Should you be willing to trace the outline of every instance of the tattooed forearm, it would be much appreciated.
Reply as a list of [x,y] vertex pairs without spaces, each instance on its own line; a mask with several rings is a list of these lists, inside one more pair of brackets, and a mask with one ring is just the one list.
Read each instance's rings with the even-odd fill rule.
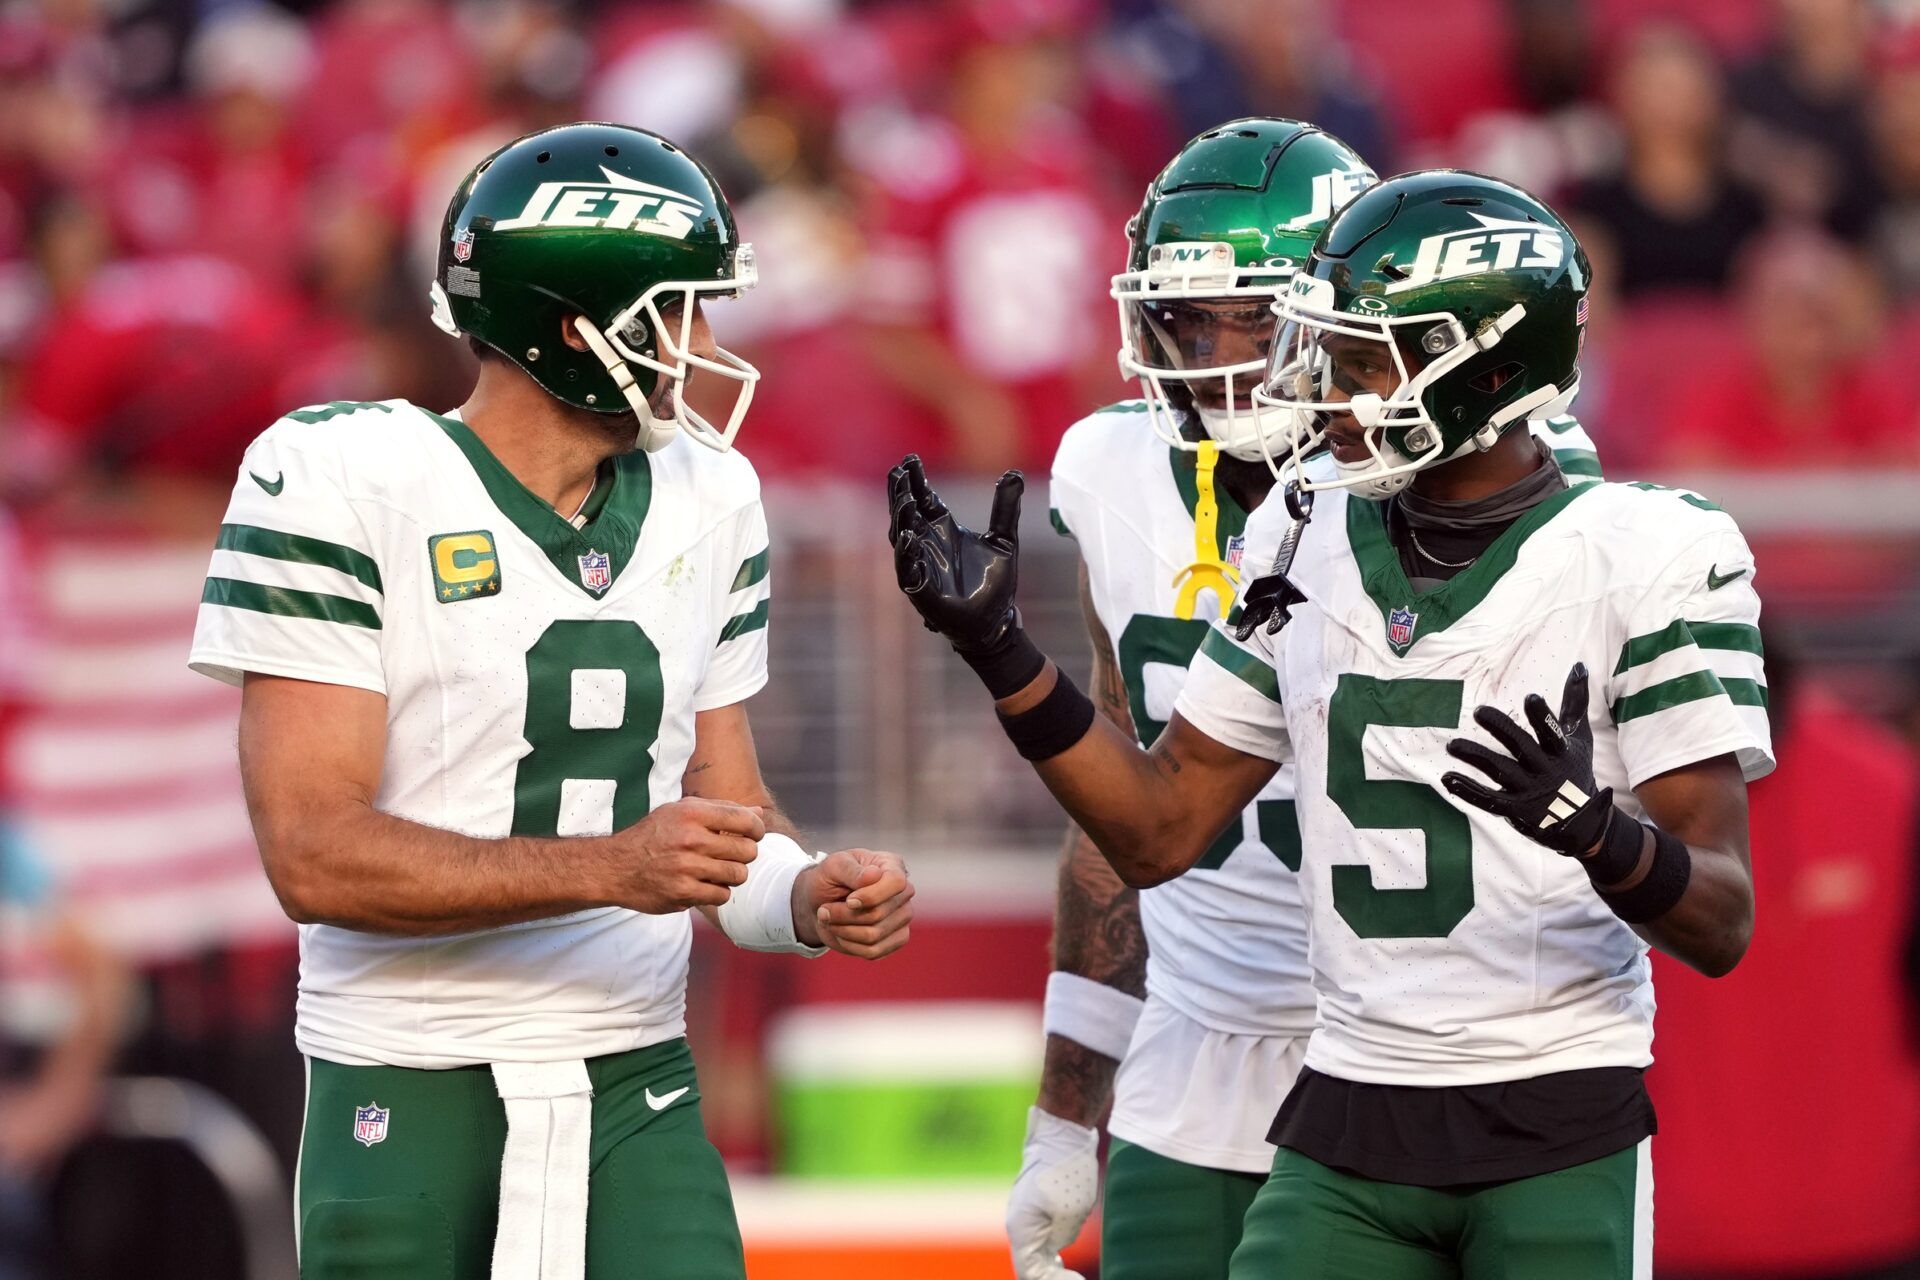
[[1140,917],[1139,892],[1124,885],[1089,839],[1075,828],[1070,830],[1066,856],[1059,876],[1054,939],[1054,968],[1109,985],[1140,998],[1145,996],[1146,943]]
[[1118,1062],[1060,1035],[1049,1035],[1046,1040],[1043,1074],[1037,1105],[1051,1114],[1090,1128],[1098,1128],[1104,1124],[1109,1109]]
[[[1085,834],[1071,827],[1059,877],[1054,939],[1054,969],[1094,980],[1144,999],[1147,950],[1140,917],[1138,890],[1126,888]],[[1109,1106],[1117,1061],[1057,1035],[1048,1037],[1039,1102],[1042,1110],[1091,1127],[1100,1125]]]

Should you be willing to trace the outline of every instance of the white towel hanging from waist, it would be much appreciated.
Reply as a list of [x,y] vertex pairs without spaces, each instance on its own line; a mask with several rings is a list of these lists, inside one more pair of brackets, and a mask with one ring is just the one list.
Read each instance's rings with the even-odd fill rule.
[[584,1280],[591,1133],[592,1085],[583,1059],[552,1063],[496,1063],[491,1066],[496,1088],[506,1107],[507,1135],[502,1161],[499,1213],[490,1280]]

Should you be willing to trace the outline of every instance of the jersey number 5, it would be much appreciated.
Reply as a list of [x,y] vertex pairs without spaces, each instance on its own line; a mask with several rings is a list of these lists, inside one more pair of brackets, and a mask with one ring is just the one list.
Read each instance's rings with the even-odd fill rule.
[[526,652],[527,701],[523,733],[532,750],[519,761],[515,777],[512,834],[532,836],[605,834],[629,826],[650,812],[649,776],[663,711],[663,684],[659,651],[638,624],[629,620],[556,620]]
[[1425,833],[1426,886],[1415,889],[1376,888],[1370,867],[1338,864],[1330,869],[1334,907],[1361,938],[1446,937],[1474,904],[1471,828],[1466,815],[1426,782],[1369,778],[1366,773],[1364,738],[1369,726],[1458,729],[1464,690],[1461,681],[1408,678],[1393,680],[1349,674],[1340,677],[1329,708],[1327,793],[1356,829]]

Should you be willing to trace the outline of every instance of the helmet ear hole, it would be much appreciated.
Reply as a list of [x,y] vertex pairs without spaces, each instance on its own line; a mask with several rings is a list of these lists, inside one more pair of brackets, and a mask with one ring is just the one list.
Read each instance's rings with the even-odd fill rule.
[[1525,366],[1518,362],[1510,361],[1494,369],[1482,373],[1469,380],[1468,386],[1477,392],[1484,394],[1494,394],[1525,371]]

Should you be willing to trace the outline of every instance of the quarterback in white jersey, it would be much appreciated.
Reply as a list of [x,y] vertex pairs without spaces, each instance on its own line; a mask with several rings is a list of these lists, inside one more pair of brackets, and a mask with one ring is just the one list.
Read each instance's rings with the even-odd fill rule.
[[[1435,170],[1383,182],[1335,214],[1285,293],[1261,403],[1289,421],[1288,493],[1249,520],[1249,582],[1232,617],[1204,640],[1164,732],[1148,752],[1098,722],[1091,704],[1034,649],[992,585],[1003,580],[1019,480],[1007,478],[984,536],[955,526],[915,465],[894,482],[895,555],[903,591],[987,681],[1009,736],[1129,884],[1154,885],[1197,863],[1220,828],[1292,762],[1304,853],[1300,877],[1319,1024],[1271,1135],[1279,1150],[1232,1259],[1232,1277],[1637,1277],[1650,1273],[1652,1111],[1639,1076],[1651,1057],[1650,943],[1715,976],[1737,964],[1753,929],[1744,784],[1771,768],[1752,556],[1731,520],[1701,497],[1642,486],[1573,483],[1519,424],[1559,411],[1572,396],[1586,311],[1586,261],[1564,223],[1526,192],[1481,176]],[[962,566],[973,591],[956,592],[940,561]],[[1307,463],[1330,447],[1332,475]]]
[[[765,684],[771,552],[754,469],[730,447],[755,371],[712,344],[701,302],[752,285],[752,263],[721,193],[698,163],[658,136],[615,125],[570,125],[526,136],[481,162],[449,205],[433,292],[437,322],[473,343],[481,373],[468,403],[444,416],[401,401],[335,403],[287,413],[246,451],[206,580],[191,658],[195,670],[243,687],[241,769],[267,875],[302,935],[297,1037],[310,1069],[296,1224],[304,1274],[451,1280],[744,1275],[739,1235],[718,1155],[706,1140],[684,1024],[692,907],[744,948],[879,957],[904,944],[912,891],[897,855],[857,850],[805,855],[760,779],[743,702]],[[684,386],[696,368],[742,384],[731,419],[719,427],[684,405]]]

